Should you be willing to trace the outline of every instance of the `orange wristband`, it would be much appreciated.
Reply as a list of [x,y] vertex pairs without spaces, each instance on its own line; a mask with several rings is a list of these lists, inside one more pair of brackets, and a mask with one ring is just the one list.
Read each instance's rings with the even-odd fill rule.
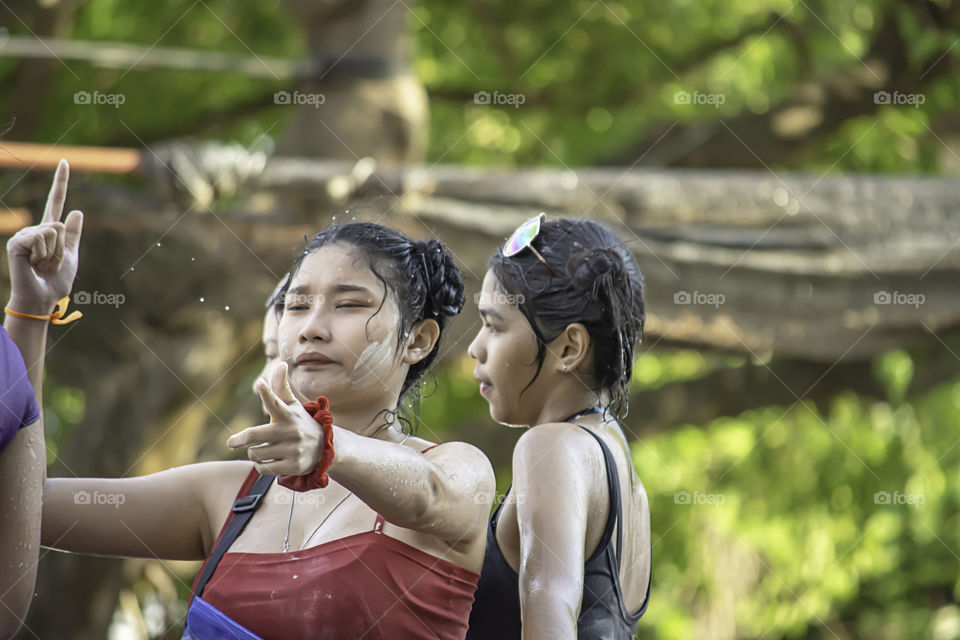
[[294,491],[303,492],[326,487],[330,481],[327,471],[333,463],[335,454],[333,444],[333,419],[329,407],[329,400],[324,396],[319,396],[316,402],[311,401],[303,405],[304,407],[320,425],[323,433],[323,450],[316,468],[309,475],[277,475],[278,484]]
[[69,301],[69,296],[65,296],[58,301],[52,314],[46,315],[34,315],[17,312],[5,307],[5,313],[16,318],[31,319],[49,321],[53,324],[59,325],[63,325],[71,323],[79,319],[84,315],[80,312],[75,310],[68,316],[64,318]]

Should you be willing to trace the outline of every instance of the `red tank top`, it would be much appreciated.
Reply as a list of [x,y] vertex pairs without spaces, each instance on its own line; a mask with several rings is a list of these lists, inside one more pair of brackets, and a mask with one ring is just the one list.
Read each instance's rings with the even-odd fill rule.
[[[462,640],[465,636],[479,574],[425,552],[382,533],[384,519],[378,514],[373,529],[298,551],[283,553],[225,553],[204,590],[203,599],[246,628],[268,640],[337,639],[437,638]],[[251,469],[237,496],[247,495],[258,476],[256,470]],[[218,536],[219,540],[234,515],[231,511]]]

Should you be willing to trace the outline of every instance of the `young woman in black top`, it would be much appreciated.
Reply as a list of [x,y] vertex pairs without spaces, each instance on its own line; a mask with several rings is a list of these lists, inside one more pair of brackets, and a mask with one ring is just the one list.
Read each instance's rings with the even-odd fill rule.
[[483,326],[468,351],[477,362],[474,374],[496,422],[527,427],[513,454],[513,486],[491,518],[484,564],[471,618],[467,639],[554,638],[630,639],[647,605],[651,576],[650,516],[645,490],[633,467],[620,420],[624,415],[635,345],[642,337],[644,321],[643,278],[631,253],[609,229],[592,221],[563,219],[545,221],[542,214],[522,225],[490,261],[478,304]]

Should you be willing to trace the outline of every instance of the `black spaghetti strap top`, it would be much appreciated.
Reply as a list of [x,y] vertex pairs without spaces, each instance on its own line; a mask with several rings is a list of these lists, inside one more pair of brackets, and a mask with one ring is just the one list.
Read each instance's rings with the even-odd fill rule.
[[[652,568],[644,603],[638,611],[631,615],[625,608],[619,577],[622,541],[622,511],[618,473],[612,453],[600,437],[581,426],[588,433],[600,444],[605,461],[610,501],[609,515],[604,531],[595,551],[585,563],[583,592],[580,614],[577,622],[578,638],[593,640],[628,640],[632,638],[637,624],[647,607],[652,579]],[[496,540],[496,529],[502,507],[506,500],[506,495],[491,517],[488,527],[485,556],[472,610],[466,640],[521,640],[521,611],[519,597],[519,576],[506,561]],[[613,539],[614,524],[616,528],[616,545]],[[566,421],[571,421],[584,414],[577,414]]]

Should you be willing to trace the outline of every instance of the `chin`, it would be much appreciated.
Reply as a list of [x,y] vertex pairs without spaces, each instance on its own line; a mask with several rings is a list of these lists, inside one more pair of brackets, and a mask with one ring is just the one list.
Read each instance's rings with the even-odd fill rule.
[[331,385],[323,383],[312,376],[307,377],[308,379],[299,376],[295,376],[291,381],[291,387],[295,394],[302,402],[315,401],[319,395],[330,397]]
[[492,404],[490,404],[490,414],[492,419],[496,422],[504,426],[512,428],[521,428],[525,426],[517,421],[515,416],[512,416],[502,411],[498,411],[496,407]]

